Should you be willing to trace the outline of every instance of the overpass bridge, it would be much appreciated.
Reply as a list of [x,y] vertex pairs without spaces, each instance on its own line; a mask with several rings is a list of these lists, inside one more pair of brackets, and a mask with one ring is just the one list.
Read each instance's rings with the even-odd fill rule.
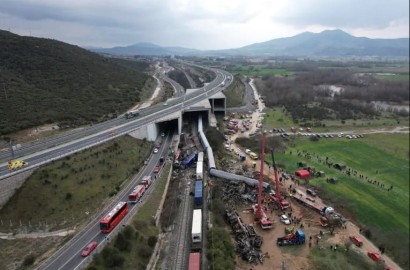
[[[216,78],[205,86],[194,91],[191,91],[182,96],[171,99],[164,103],[155,105],[141,110],[139,116],[131,119],[125,119],[125,117],[114,119],[74,132],[27,146],[23,146],[14,152],[15,158],[19,158],[28,162],[28,166],[15,171],[9,171],[7,168],[7,160],[11,160],[11,153],[7,151],[0,153],[0,162],[3,161],[0,165],[0,181],[15,175],[28,171],[47,163],[97,145],[127,134],[134,132],[137,137],[146,138],[152,140],[156,138],[161,129],[161,124],[171,121],[176,121],[178,124],[178,133],[182,128],[182,118],[185,112],[192,112],[196,111],[207,112],[223,112],[221,104],[226,104],[223,97],[219,95],[214,95],[220,92],[232,82],[228,77],[232,78],[231,74],[225,71],[216,69],[211,69],[193,64],[189,64],[197,67],[207,69],[215,72]],[[207,99],[210,105],[204,105]]]

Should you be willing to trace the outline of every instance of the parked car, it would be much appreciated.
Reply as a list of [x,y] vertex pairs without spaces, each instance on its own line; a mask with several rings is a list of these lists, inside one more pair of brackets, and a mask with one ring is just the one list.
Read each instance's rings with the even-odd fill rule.
[[381,260],[381,256],[380,254],[375,252],[370,252],[370,251],[367,253],[370,258],[374,261],[376,261],[376,262]]
[[82,250],[81,256],[86,257],[93,252],[98,245],[98,242],[94,241],[94,242],[89,243],[83,251]]
[[252,153],[251,152],[251,150],[249,149],[245,149],[245,153],[248,154]]
[[316,192],[315,191],[311,189],[307,189],[306,192],[308,194],[314,197],[316,196]]
[[290,221],[288,217],[286,216],[288,215],[281,215],[280,220],[282,222],[287,225],[291,224],[290,223]]
[[363,244],[363,242],[360,237],[356,236],[350,236],[349,238],[356,246],[361,247]]

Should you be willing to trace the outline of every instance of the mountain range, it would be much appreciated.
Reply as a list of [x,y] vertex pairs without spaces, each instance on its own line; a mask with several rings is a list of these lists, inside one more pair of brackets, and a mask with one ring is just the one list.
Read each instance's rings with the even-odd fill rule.
[[341,30],[326,30],[319,33],[306,32],[290,37],[274,39],[265,42],[257,43],[238,48],[219,50],[211,50],[205,51],[179,47],[164,47],[154,44],[144,42],[122,47],[106,48],[87,48],[93,51],[101,53],[106,53],[116,55],[182,55],[186,56],[190,55],[239,56],[282,56],[305,57],[341,57],[358,56],[363,57],[367,56],[386,57],[409,57],[409,38],[385,39],[373,39],[365,37],[355,37]]

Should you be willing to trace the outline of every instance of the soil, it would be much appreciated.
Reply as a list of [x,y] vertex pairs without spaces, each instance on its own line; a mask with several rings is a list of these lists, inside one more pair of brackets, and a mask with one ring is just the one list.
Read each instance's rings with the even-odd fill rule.
[[46,124],[48,125],[44,125],[28,129],[22,130],[10,135],[11,138],[15,145],[17,143],[22,143],[36,141],[50,135],[54,132],[58,131],[59,129],[58,125],[54,124]]
[[[236,261],[236,269],[240,270],[289,269],[312,269],[312,264],[308,258],[310,250],[309,246],[313,247],[317,245],[322,248],[329,249],[337,244],[341,248],[346,248],[346,244],[366,254],[368,251],[379,252],[377,247],[360,233],[360,228],[354,224],[355,217],[347,212],[346,209],[340,209],[349,220],[346,224],[345,228],[339,228],[335,229],[334,234],[330,236],[330,232],[321,226],[319,222],[320,214],[288,199],[292,209],[292,216],[301,217],[304,224],[303,230],[305,233],[306,243],[300,246],[278,247],[276,243],[277,238],[285,235],[285,228],[294,225],[285,225],[279,221],[279,216],[283,213],[278,213],[270,210],[266,213],[274,222],[274,227],[270,230],[262,230],[254,221],[252,212],[246,209],[237,209],[239,214],[244,222],[248,224],[253,224],[257,233],[263,237],[263,243],[261,250],[266,253],[263,264],[254,265],[244,262],[238,255]],[[238,133],[230,136],[231,150],[236,154],[245,152],[239,146],[232,143],[237,137],[244,136],[248,137],[250,133],[255,132],[263,114],[259,113],[264,109],[264,105],[258,98],[258,107],[260,108],[252,113],[250,132]],[[372,130],[368,133],[409,133],[409,127],[398,127],[392,130]],[[351,244],[349,236],[359,236],[363,242],[363,246],[359,248]],[[387,266],[397,269],[402,269],[386,255],[382,255],[382,260],[384,260]],[[264,175],[268,177],[273,184],[274,182],[274,177],[268,166],[265,163],[264,170]],[[287,190],[291,184],[295,188],[295,183],[290,180],[285,180],[281,184],[281,190]],[[244,161],[250,169],[254,163],[248,158]],[[296,186],[297,190],[305,194],[306,188],[301,186]],[[256,172],[260,171],[260,160],[254,169]],[[316,202],[323,203],[320,198],[316,197]],[[326,232],[324,236],[320,236],[320,231]],[[251,83],[252,89],[256,90]]]

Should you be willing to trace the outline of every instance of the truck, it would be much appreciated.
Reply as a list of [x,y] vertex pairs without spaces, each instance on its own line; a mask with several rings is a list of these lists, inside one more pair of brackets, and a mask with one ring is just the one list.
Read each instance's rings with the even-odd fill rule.
[[141,184],[145,186],[145,187],[147,190],[149,186],[150,186],[152,182],[152,177],[150,176],[144,176],[141,181]]
[[202,205],[203,197],[203,182],[201,181],[195,181],[194,199],[195,206],[200,207]]
[[129,195],[129,199],[130,203],[137,203],[140,199],[144,193],[145,191],[145,186],[141,184],[142,185],[137,185]]
[[303,231],[299,229],[296,232],[285,235],[287,236],[277,238],[277,244],[280,246],[300,245],[301,245],[305,243],[305,235]]

